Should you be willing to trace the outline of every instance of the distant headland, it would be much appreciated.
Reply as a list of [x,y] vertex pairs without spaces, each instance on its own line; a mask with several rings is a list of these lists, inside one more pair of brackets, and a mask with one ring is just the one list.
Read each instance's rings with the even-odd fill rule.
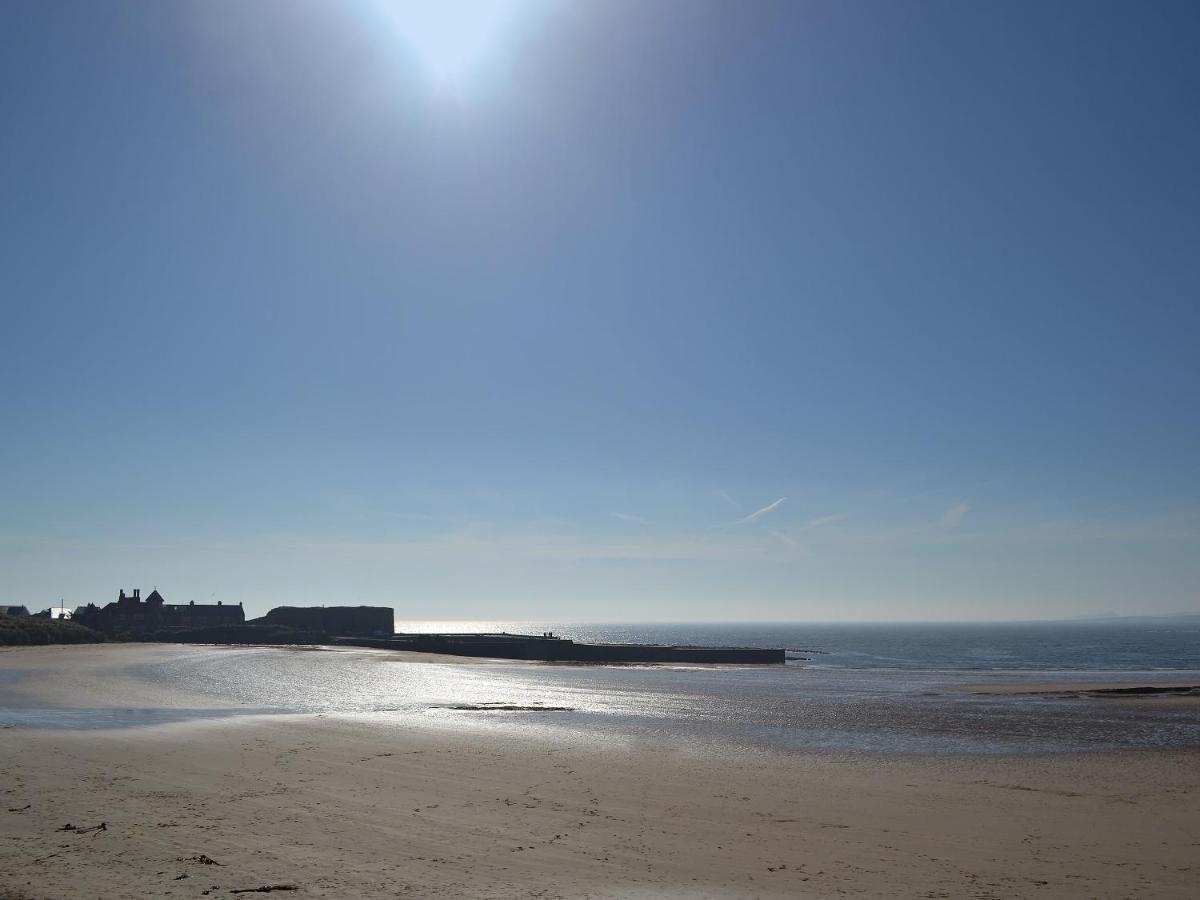
[[31,616],[24,607],[0,607],[0,643],[29,644],[125,641],[269,645],[324,644],[463,656],[578,663],[667,663],[784,664],[786,654],[783,648],[721,647],[620,643],[581,643],[547,632],[537,635],[498,633],[458,634],[411,634],[394,632],[394,611],[392,607],[368,606],[276,607],[260,618],[246,620],[242,604],[170,604],[156,588],[144,598],[136,587],[129,593],[121,589],[116,600],[101,606],[91,603],[77,608],[69,618],[64,610],[56,618],[50,609]]

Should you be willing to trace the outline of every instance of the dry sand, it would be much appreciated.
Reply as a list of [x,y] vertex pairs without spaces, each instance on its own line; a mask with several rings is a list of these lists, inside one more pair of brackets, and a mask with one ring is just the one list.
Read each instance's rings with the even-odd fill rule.
[[[109,731],[0,729],[0,884],[14,898],[214,897],[268,885],[296,886],[279,897],[636,898],[715,897],[1192,898],[1200,881],[1200,753],[1173,752],[996,758],[983,756],[855,758],[765,753],[728,758],[676,748],[597,748],[480,732],[407,728],[379,721],[288,716],[245,718]],[[170,652],[170,648],[73,648],[23,651],[33,663],[51,654],[80,706],[84,680],[65,674],[75,658],[84,672],[119,653]]]

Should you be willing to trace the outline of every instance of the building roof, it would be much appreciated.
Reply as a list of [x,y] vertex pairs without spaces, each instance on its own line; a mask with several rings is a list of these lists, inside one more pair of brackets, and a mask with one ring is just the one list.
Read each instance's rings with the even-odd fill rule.
[[168,604],[164,607],[168,610],[177,610],[182,611],[186,610],[188,614],[199,615],[221,615],[235,610],[240,611],[241,609],[240,605],[224,604]]

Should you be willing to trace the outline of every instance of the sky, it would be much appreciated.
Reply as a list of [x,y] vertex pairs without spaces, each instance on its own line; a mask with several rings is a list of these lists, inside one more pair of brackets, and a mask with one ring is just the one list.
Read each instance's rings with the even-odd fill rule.
[[0,11],[0,601],[38,607],[114,600],[119,589],[158,587],[169,602],[243,602],[251,615],[281,604],[389,604],[405,619],[888,621],[1017,619],[1200,612],[1200,8],[1189,2],[751,2],[584,0],[74,2],[9,0]]

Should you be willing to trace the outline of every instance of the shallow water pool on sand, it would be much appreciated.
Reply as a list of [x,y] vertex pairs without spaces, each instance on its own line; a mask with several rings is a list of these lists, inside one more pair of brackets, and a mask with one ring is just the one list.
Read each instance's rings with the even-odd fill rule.
[[[264,648],[236,650],[198,648],[166,661],[138,668],[137,677],[202,692],[224,707],[238,705],[330,714],[369,715],[417,727],[457,725],[528,732],[570,731],[586,739],[685,742],[814,751],[1018,753],[1200,746],[1200,705],[973,693],[997,683],[1061,681],[1063,673],[984,673],[809,669],[799,666],[742,667],[590,666],[507,663],[434,664],[405,660],[385,651],[300,653]],[[1120,680],[1135,678],[1150,683],[1200,677],[1200,673],[1123,673]],[[1115,681],[1116,673],[1073,673],[1078,680]]]
[[[799,666],[591,666],[492,661],[428,660],[386,651],[331,649],[315,653],[267,647],[232,648],[158,645],[152,648],[89,650],[92,668],[75,677],[63,708],[54,708],[55,696],[34,691],[50,667],[26,666],[19,680],[0,683],[0,726],[88,729],[120,728],[279,713],[318,714],[369,719],[396,728],[445,728],[588,743],[664,743],[676,746],[831,753],[973,753],[996,754],[1200,747],[1200,704],[1190,701],[984,692],[1003,686],[1057,683],[1200,683],[1200,672],[933,671],[814,668]],[[55,666],[68,663],[69,651],[54,654]]]
[[41,707],[0,707],[0,727],[8,728],[21,727],[78,730],[99,730],[159,725],[242,716],[279,714],[286,711],[275,709],[231,708],[226,709],[214,708],[195,709],[177,708],[63,708]]

